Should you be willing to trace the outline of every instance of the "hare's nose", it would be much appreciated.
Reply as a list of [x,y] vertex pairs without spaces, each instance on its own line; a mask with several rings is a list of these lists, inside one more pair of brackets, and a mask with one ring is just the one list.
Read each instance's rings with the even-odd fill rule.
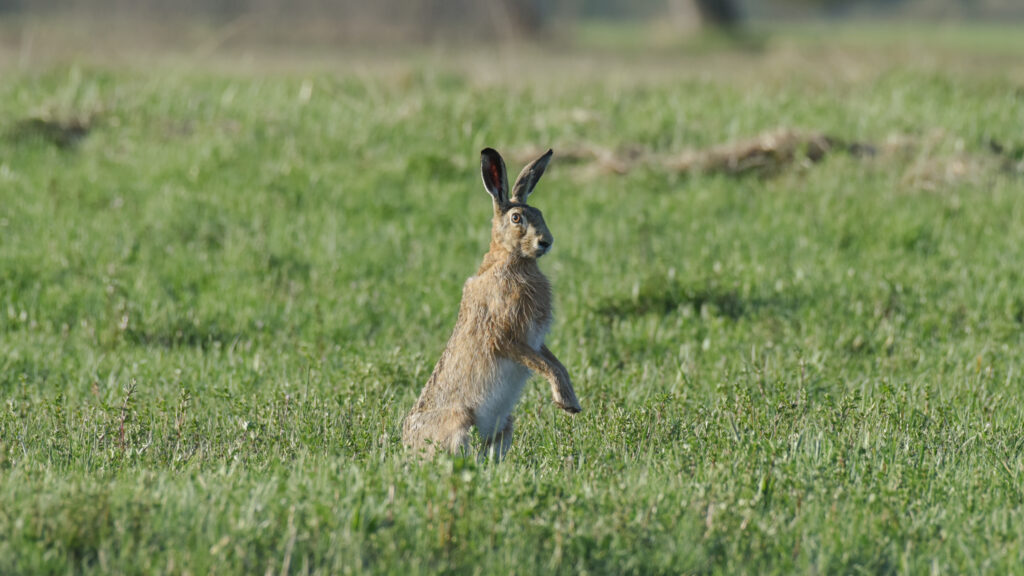
[[552,244],[552,240],[542,239],[537,243],[546,250],[549,249]]

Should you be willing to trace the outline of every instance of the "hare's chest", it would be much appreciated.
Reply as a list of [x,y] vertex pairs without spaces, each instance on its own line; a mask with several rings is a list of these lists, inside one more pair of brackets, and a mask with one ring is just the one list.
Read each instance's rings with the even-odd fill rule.
[[526,382],[530,375],[530,371],[524,366],[506,358],[499,358],[493,376],[494,382],[485,388],[486,394],[475,413],[476,425],[481,436],[485,438],[492,437],[503,429],[508,417],[512,412],[519,400]]
[[[476,425],[481,436],[486,438],[491,437],[500,432],[519,400],[526,383],[530,376],[530,369],[508,358],[498,358],[493,375],[494,381],[484,388],[487,392],[476,412]],[[527,344],[536,351],[541,350],[551,322],[532,325],[527,332]]]

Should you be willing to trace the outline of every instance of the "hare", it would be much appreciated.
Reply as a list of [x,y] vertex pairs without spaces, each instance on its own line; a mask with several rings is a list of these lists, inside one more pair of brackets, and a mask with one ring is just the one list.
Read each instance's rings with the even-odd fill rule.
[[454,331],[415,405],[403,422],[403,443],[432,455],[436,449],[470,453],[470,429],[475,425],[484,443],[478,457],[502,458],[511,446],[513,431],[513,410],[532,371],[548,379],[555,404],[572,415],[582,411],[566,369],[544,343],[552,321],[552,297],[549,283],[536,262],[551,249],[553,238],[540,211],[526,203],[552,156],[551,149],[523,169],[510,192],[504,162],[498,152],[488,147],[481,152],[481,165],[484,187],[493,199],[493,214],[490,246],[476,274],[466,281]]

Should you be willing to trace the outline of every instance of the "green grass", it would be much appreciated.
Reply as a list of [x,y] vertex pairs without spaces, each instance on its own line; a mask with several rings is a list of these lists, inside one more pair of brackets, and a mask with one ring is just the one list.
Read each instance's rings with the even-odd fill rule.
[[[662,61],[664,75],[560,75],[557,58],[519,79],[480,81],[471,67],[437,66],[422,57],[380,73],[324,70],[300,74],[209,71],[164,64],[149,70],[62,66],[4,73],[0,91],[0,573],[903,573],[1014,573],[1024,565],[1024,179],[1012,165],[1024,149],[1021,88],[1007,73],[954,72],[897,59],[838,82],[821,82],[802,60],[793,69],[705,76]],[[488,246],[490,202],[479,181],[477,152],[488,144],[508,153],[551,144],[557,153],[532,202],[543,210],[557,244],[541,264],[555,285],[558,316],[548,343],[571,372],[585,412],[572,418],[553,408],[544,382],[532,381],[520,405],[515,446],[502,464],[407,461],[399,443],[400,422],[433,367],[454,322],[462,285]],[[609,149],[638,146],[657,159],[781,126],[799,127],[881,145],[894,133],[920,143],[909,152],[862,159],[840,154],[766,178],[671,174],[653,161],[616,176],[558,159],[558,150],[583,143]],[[26,119],[91,119],[87,136],[62,145]],[[770,55],[750,55],[744,71],[779,62]],[[532,70],[502,57],[497,70]],[[1004,147],[1004,159],[993,160],[992,140]],[[967,173],[946,174],[959,161]]]

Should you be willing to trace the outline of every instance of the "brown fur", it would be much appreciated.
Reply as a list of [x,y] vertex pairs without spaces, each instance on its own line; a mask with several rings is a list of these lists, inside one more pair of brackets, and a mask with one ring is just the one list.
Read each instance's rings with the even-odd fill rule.
[[555,404],[572,414],[581,410],[566,369],[542,341],[552,321],[552,297],[549,282],[537,266],[537,259],[548,251],[553,240],[540,211],[525,202],[542,174],[551,155],[551,151],[527,166],[519,176],[510,196],[503,162],[497,152],[486,148],[482,153],[481,170],[485,187],[492,196],[494,209],[490,247],[476,274],[465,282],[458,318],[452,334],[432,374],[425,385],[417,402],[403,423],[403,442],[409,447],[431,453],[436,449],[469,452],[471,442],[470,429],[475,425],[484,440],[481,457],[493,452],[500,459],[511,445],[513,429],[513,410],[529,372],[540,374],[549,381]]

